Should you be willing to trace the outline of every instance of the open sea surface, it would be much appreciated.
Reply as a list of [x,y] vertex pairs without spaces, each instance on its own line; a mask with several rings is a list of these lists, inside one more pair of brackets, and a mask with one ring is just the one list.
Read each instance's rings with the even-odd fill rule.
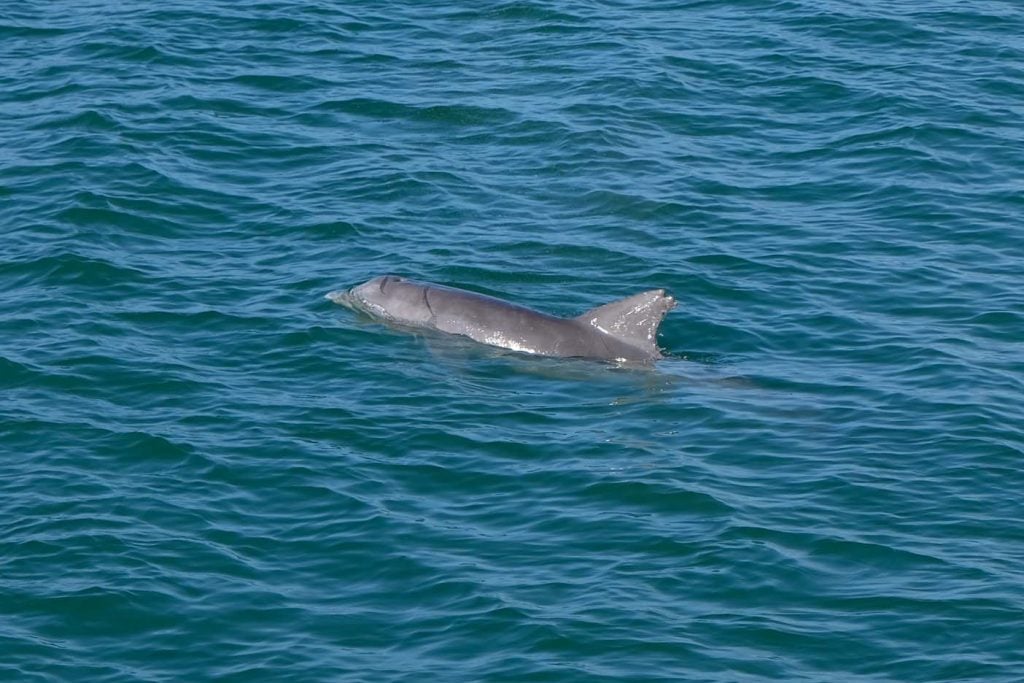
[[[619,681],[1024,681],[1024,5],[1016,0],[862,0],[365,2],[31,0],[0,5],[0,681],[588,682]],[[566,317],[647,288],[666,287],[679,301],[660,331],[666,359],[650,367],[531,357],[454,338],[389,329],[330,303],[322,295],[386,272],[458,286]]]

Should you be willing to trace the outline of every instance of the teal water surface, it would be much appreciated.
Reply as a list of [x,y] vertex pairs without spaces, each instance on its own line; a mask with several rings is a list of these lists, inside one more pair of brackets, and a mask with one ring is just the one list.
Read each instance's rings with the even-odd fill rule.
[[[0,7],[0,681],[1022,681],[1024,664],[1024,7],[1016,2],[563,2],[125,2],[30,1]],[[322,299],[325,292],[389,272],[491,294],[564,316],[646,289],[663,286],[681,302],[661,327],[666,359],[649,368],[533,357],[378,325]]]

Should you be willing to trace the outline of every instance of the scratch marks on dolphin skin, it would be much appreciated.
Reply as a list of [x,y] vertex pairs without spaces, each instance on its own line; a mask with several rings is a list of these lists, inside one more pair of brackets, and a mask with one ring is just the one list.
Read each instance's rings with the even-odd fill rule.
[[431,289],[430,287],[423,287],[423,302],[427,309],[430,315],[429,322],[432,325],[436,319],[436,315],[430,303],[429,296]]
[[500,334],[491,334],[483,336],[482,343],[508,349],[515,351],[538,355],[538,350],[524,345],[515,340]]

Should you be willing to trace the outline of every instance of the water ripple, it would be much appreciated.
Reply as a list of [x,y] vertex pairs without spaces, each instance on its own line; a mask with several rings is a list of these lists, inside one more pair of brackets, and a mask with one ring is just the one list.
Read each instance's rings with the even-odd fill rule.
[[[158,5],[27,2],[1,10],[0,139],[0,532],[0,678],[15,680],[151,680],[267,677],[289,680],[1018,680],[1024,553],[1016,522],[1023,515],[1020,261],[1022,13],[1013,3],[848,6],[835,3],[568,3],[520,0],[457,8],[439,3],[342,9],[326,3],[199,4],[186,0]],[[679,301],[659,337],[668,358],[650,369],[525,357],[442,336],[383,327],[323,301],[323,293],[386,271],[442,282],[568,316],[644,288],[668,287]]]

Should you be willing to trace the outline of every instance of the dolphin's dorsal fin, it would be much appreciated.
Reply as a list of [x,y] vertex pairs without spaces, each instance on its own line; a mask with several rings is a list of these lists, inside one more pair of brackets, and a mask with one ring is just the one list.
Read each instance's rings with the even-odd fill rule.
[[575,318],[579,322],[593,327],[632,346],[642,349],[655,357],[659,356],[656,344],[656,337],[659,325],[668,311],[675,307],[675,300],[661,289],[644,292],[594,308]]

